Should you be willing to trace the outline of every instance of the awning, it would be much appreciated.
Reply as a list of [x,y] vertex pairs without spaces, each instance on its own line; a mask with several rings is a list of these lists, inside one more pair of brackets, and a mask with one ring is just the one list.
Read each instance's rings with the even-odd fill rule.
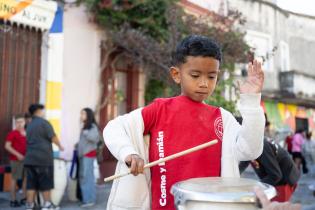
[[53,1],[37,0],[0,0],[0,19],[14,23],[30,26],[44,30],[48,30],[51,28],[55,15],[57,8],[57,3]]

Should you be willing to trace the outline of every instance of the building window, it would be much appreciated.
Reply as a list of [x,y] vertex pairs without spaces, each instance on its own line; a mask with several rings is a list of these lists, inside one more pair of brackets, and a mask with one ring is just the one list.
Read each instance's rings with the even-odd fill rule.
[[290,63],[289,50],[289,46],[286,42],[282,41],[279,43],[280,59],[280,67],[281,71],[289,71],[290,69]]
[[267,71],[272,71],[273,69],[273,59],[271,54],[272,52],[272,40],[270,35],[261,32],[248,30],[246,34],[245,39],[248,45],[253,48],[254,54],[255,59],[256,59],[260,60],[265,59],[263,66],[264,70]]

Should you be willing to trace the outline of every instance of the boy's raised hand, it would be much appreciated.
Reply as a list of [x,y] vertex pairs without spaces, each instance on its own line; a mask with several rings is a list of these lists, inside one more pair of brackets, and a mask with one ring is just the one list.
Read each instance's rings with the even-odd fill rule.
[[240,89],[240,93],[242,94],[261,93],[263,87],[264,79],[264,73],[262,69],[262,64],[256,60],[254,60],[253,63],[249,63],[247,73],[248,71],[248,75],[245,81],[239,85]]
[[131,174],[135,175],[136,176],[141,173],[143,173],[144,167],[144,160],[142,158],[135,154],[131,154],[133,155],[128,155],[125,160],[125,161],[127,165],[130,169]]

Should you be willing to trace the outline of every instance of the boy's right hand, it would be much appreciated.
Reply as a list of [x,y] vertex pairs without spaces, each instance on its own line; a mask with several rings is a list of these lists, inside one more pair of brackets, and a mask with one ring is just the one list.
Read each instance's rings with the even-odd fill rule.
[[144,161],[139,155],[133,154],[132,155],[128,155],[125,160],[125,162],[130,169],[130,173],[136,176],[141,173],[143,173],[144,169]]

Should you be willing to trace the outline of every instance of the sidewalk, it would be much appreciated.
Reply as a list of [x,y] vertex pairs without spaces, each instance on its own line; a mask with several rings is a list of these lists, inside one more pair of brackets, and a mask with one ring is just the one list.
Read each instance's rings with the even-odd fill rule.
[[[88,209],[95,210],[104,210],[106,209],[107,201],[111,186],[111,184],[107,184],[103,185],[99,185],[96,187],[97,195],[97,200],[96,205]],[[0,210],[24,210],[25,208],[26,207],[14,208],[9,207],[9,193],[0,192]],[[63,210],[77,210],[84,209],[79,207],[79,203],[77,202],[72,202],[68,200],[67,195],[65,195],[60,205],[60,209]]]
[[[315,210],[315,198],[312,194],[312,191],[308,189],[308,186],[315,183],[315,178],[307,175],[300,179],[298,187],[295,192],[291,200],[292,202],[297,203],[303,203],[303,210]],[[109,193],[110,192],[111,184],[104,184],[106,185],[97,186],[97,204],[89,209],[94,210],[105,210]],[[24,210],[24,208],[9,208],[9,193],[0,192],[0,210]],[[72,202],[68,200],[66,194],[63,200],[60,205],[61,210],[77,210],[81,209],[77,202]],[[248,169],[242,176],[248,178],[257,179],[256,175],[250,167]]]

